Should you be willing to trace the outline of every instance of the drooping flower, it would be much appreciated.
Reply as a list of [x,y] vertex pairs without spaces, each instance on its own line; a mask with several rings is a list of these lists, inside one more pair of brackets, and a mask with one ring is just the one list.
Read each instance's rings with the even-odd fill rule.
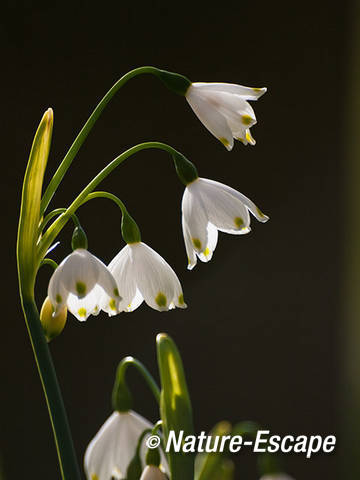
[[[186,308],[181,285],[174,271],[164,259],[155,251],[143,242],[128,243],[115,257],[108,266],[109,271],[111,272],[117,282],[123,298],[120,307],[122,311],[130,312],[136,309],[144,300],[151,307],[159,311],[165,311],[176,307]],[[112,311],[107,305],[101,307],[111,315]]]
[[182,225],[185,244],[188,260],[188,268],[192,269],[197,263],[196,255],[204,262],[209,261],[217,244],[218,230],[226,233],[237,234],[247,234],[250,230],[250,218],[249,211],[261,222],[265,222],[270,218],[263,214],[253,202],[245,196],[231,187],[215,181],[199,177],[187,185],[184,192],[182,202]]
[[235,84],[223,83],[205,83],[197,82],[190,85],[186,93],[186,98],[191,107],[200,120],[204,125],[214,136],[220,140],[229,151],[233,148],[233,138],[241,141],[245,145],[249,144],[255,145],[255,141],[251,135],[250,129],[256,122],[255,113],[247,100],[256,100],[266,92],[267,88],[255,88],[247,87]]
[[168,477],[165,474],[159,467],[152,465],[147,465],[143,471],[140,480],[167,480]]
[[95,315],[99,313],[99,304],[100,298],[110,311],[118,314],[121,299],[116,282],[112,275],[104,264],[99,259],[83,248],[77,248],[62,261],[51,277],[48,288],[48,295],[54,308],[54,314],[58,312],[66,305],[68,309],[78,320],[83,321],[87,319],[90,314]]
[[[109,480],[113,477],[120,479],[126,478],[127,469],[135,454],[140,437],[145,430],[153,428],[153,425],[147,420],[132,410],[125,412],[114,412],[107,420],[90,443],[87,448],[84,459],[84,467],[88,480]],[[144,441],[140,449],[140,459],[145,465],[146,446]],[[168,468],[164,458],[162,456],[162,463],[167,471]]]

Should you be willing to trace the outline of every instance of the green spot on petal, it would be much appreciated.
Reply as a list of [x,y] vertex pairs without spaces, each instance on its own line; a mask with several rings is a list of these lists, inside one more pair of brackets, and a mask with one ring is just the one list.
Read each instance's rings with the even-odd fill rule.
[[183,294],[180,294],[178,298],[178,301],[179,305],[184,305],[184,298]]
[[91,480],[99,480],[99,479],[98,475],[94,474],[91,475]]
[[79,281],[77,282],[76,283],[76,290],[79,296],[80,295],[85,295],[86,293],[86,284],[80,281]]
[[244,115],[242,115],[241,119],[243,124],[247,126],[252,124],[253,120],[251,116],[246,114]]
[[265,218],[266,217],[261,210],[257,207],[256,208],[258,214],[261,218]]
[[200,250],[201,248],[201,241],[197,238],[192,238],[193,245],[194,245],[196,249]]
[[226,138],[222,137],[218,139],[220,140],[220,142],[226,147],[228,147],[230,144],[228,140]]
[[61,303],[62,301],[62,296],[59,294],[57,294],[55,298],[56,299],[56,303]]
[[81,317],[86,317],[86,313],[87,313],[85,308],[80,308],[78,311],[78,315]]
[[167,299],[164,293],[160,292],[159,292],[155,299],[156,302],[159,307],[166,307],[167,303]]
[[240,217],[235,217],[234,222],[237,228],[240,228],[244,226],[244,222],[242,218]]
[[204,253],[204,256],[207,257],[210,253],[210,251],[208,247],[206,247],[206,248],[203,253]]
[[116,287],[113,291],[114,295],[117,297],[121,296],[119,295],[119,291]]
[[113,299],[110,299],[109,304],[110,309],[112,310],[116,310],[116,303],[115,299],[111,298]]
[[262,92],[263,89],[261,88],[260,88],[255,87],[251,89],[255,92],[259,92],[257,93]]

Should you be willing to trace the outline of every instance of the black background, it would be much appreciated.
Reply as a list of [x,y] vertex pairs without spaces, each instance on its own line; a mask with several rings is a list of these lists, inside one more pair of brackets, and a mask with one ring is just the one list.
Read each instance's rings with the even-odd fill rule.
[[[268,88],[268,93],[254,106],[259,123],[251,130],[258,143],[255,148],[237,143],[230,154],[197,120],[185,100],[170,93],[153,77],[138,77],[126,85],[110,103],[79,153],[51,206],[65,206],[104,165],[131,145],[148,140],[165,141],[186,154],[198,167],[200,175],[231,185],[253,199],[272,218],[265,226],[253,221],[250,235],[239,237],[221,234],[213,259],[188,273],[181,229],[180,203],[183,189],[165,152],[148,151],[133,157],[101,185],[122,198],[140,226],[143,240],[159,252],[174,268],[182,282],[189,309],[159,314],[144,305],[133,313],[111,318],[101,315],[81,324],[70,315],[64,333],[50,345],[59,377],[80,463],[87,444],[111,412],[110,397],[116,363],[128,353],[138,357],[156,376],[155,335],[163,330],[173,337],[181,350],[193,403],[196,431],[206,430],[223,418],[234,422],[251,418],[279,434],[338,434],[341,420],[338,399],[340,376],[338,365],[339,293],[343,232],[334,227],[342,209],[345,86],[347,81],[351,4],[307,1],[299,2],[222,2],[212,6],[207,3],[138,2],[56,3],[5,2],[1,29],[2,71],[2,180],[3,282],[1,346],[1,448],[5,478],[58,478],[56,455],[44,400],[19,304],[16,280],[15,244],[21,182],[35,129],[44,111],[51,105],[55,116],[53,143],[46,176],[47,182],[97,101],[122,74],[135,67],[148,64],[185,74],[193,81],[221,81]],[[104,199],[85,205],[78,214],[88,234],[90,251],[108,263],[122,246],[118,208]],[[283,456],[287,471],[297,479],[339,478],[339,447],[334,455],[318,455],[307,461],[303,456]],[[136,401],[133,409],[156,422],[156,404],[136,373],[129,374]],[[237,478],[255,479],[254,456],[237,455]],[[71,225],[61,233],[61,244],[51,256],[58,261],[70,252]],[[40,272],[37,292],[40,305],[45,295],[50,272],[47,266]]]

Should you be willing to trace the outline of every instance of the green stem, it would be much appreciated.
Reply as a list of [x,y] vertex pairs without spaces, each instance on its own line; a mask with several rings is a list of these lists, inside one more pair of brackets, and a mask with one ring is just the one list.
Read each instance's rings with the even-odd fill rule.
[[80,474],[67,417],[50,352],[42,329],[36,304],[32,298],[27,298],[22,295],[22,304],[26,323],[38,369],[47,403],[55,440],[58,455],[62,478],[65,480],[80,480]]
[[55,271],[58,267],[58,264],[53,260],[49,258],[46,258],[42,260],[40,265],[50,265]]
[[48,186],[43,196],[41,203],[41,215],[45,211],[62,179],[91,130],[105,108],[112,98],[122,86],[135,76],[142,74],[151,74],[155,75],[160,71],[157,68],[149,66],[145,66],[143,67],[135,68],[120,78],[105,95],[96,107],[83,127],[59,166]]
[[[41,233],[52,218],[66,212],[67,208],[59,208],[50,212],[42,221],[39,225],[39,229],[38,230],[40,235]],[[78,217],[74,214],[72,215],[72,219],[73,221],[75,226],[80,226],[80,223]]]
[[161,149],[173,155],[179,154],[174,148],[161,142],[145,142],[132,147],[121,154],[111,162],[101,171],[90,182],[60,217],[52,224],[44,235],[39,245],[38,262],[40,262],[44,256],[48,248],[53,242],[69,219],[84,202],[89,194],[97,187],[99,183],[103,180],[118,166],[129,157],[140,151],[148,149]]
[[124,204],[118,197],[111,193],[104,191],[97,191],[89,194],[87,196],[83,202],[82,205],[91,200],[97,198],[106,198],[112,200],[120,209],[123,215],[124,214],[128,211],[127,210]]
[[158,386],[150,373],[144,365],[138,360],[130,356],[123,359],[119,364],[116,374],[117,379],[121,379],[125,377],[125,374],[128,367],[130,365],[134,366],[140,373],[146,381],[156,400],[159,404],[160,398],[160,390]]

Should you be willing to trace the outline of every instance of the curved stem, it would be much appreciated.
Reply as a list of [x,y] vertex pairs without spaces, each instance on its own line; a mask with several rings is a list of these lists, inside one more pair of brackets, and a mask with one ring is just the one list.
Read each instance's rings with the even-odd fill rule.
[[89,194],[87,196],[83,202],[82,201],[82,205],[93,199],[98,198],[106,198],[112,200],[120,209],[123,215],[127,210],[124,204],[118,197],[113,194],[109,192],[103,191],[97,191]]
[[[68,209],[65,208],[59,208],[50,212],[43,220],[39,225],[39,236],[43,230],[52,218],[63,213]],[[78,218],[74,212],[71,217],[73,221],[75,226],[81,226]]]
[[40,266],[45,265],[50,265],[55,271],[58,267],[58,264],[53,260],[49,258],[46,258],[42,260]]
[[120,78],[111,88],[102,99],[96,107],[83,127],[68,151],[51,180],[45,192],[41,201],[41,214],[45,211],[61,181],[76,155],[82,145],[102,112],[112,98],[123,85],[132,78],[141,74],[155,74],[159,71],[157,68],[149,66],[145,66],[143,67],[135,68]]
[[116,375],[117,379],[124,378],[126,371],[129,365],[134,366],[141,374],[147,383],[155,398],[159,404],[160,398],[160,390],[158,386],[152,376],[144,365],[138,360],[130,356],[124,358],[119,364]]
[[53,430],[58,455],[62,478],[65,480],[80,480],[80,474],[67,417],[50,352],[42,329],[37,308],[33,299],[22,296],[22,304],[26,323],[44,392]]
[[145,142],[132,147],[121,154],[117,157],[95,176],[91,182],[86,186],[78,196],[60,217],[52,224],[44,235],[39,246],[38,257],[38,261],[41,261],[50,244],[54,241],[56,237],[72,215],[74,214],[79,206],[83,204],[86,198],[98,185],[104,179],[118,166],[129,157],[140,151],[148,149],[158,149],[163,150],[171,154],[178,154],[178,152],[172,147],[161,142]]

